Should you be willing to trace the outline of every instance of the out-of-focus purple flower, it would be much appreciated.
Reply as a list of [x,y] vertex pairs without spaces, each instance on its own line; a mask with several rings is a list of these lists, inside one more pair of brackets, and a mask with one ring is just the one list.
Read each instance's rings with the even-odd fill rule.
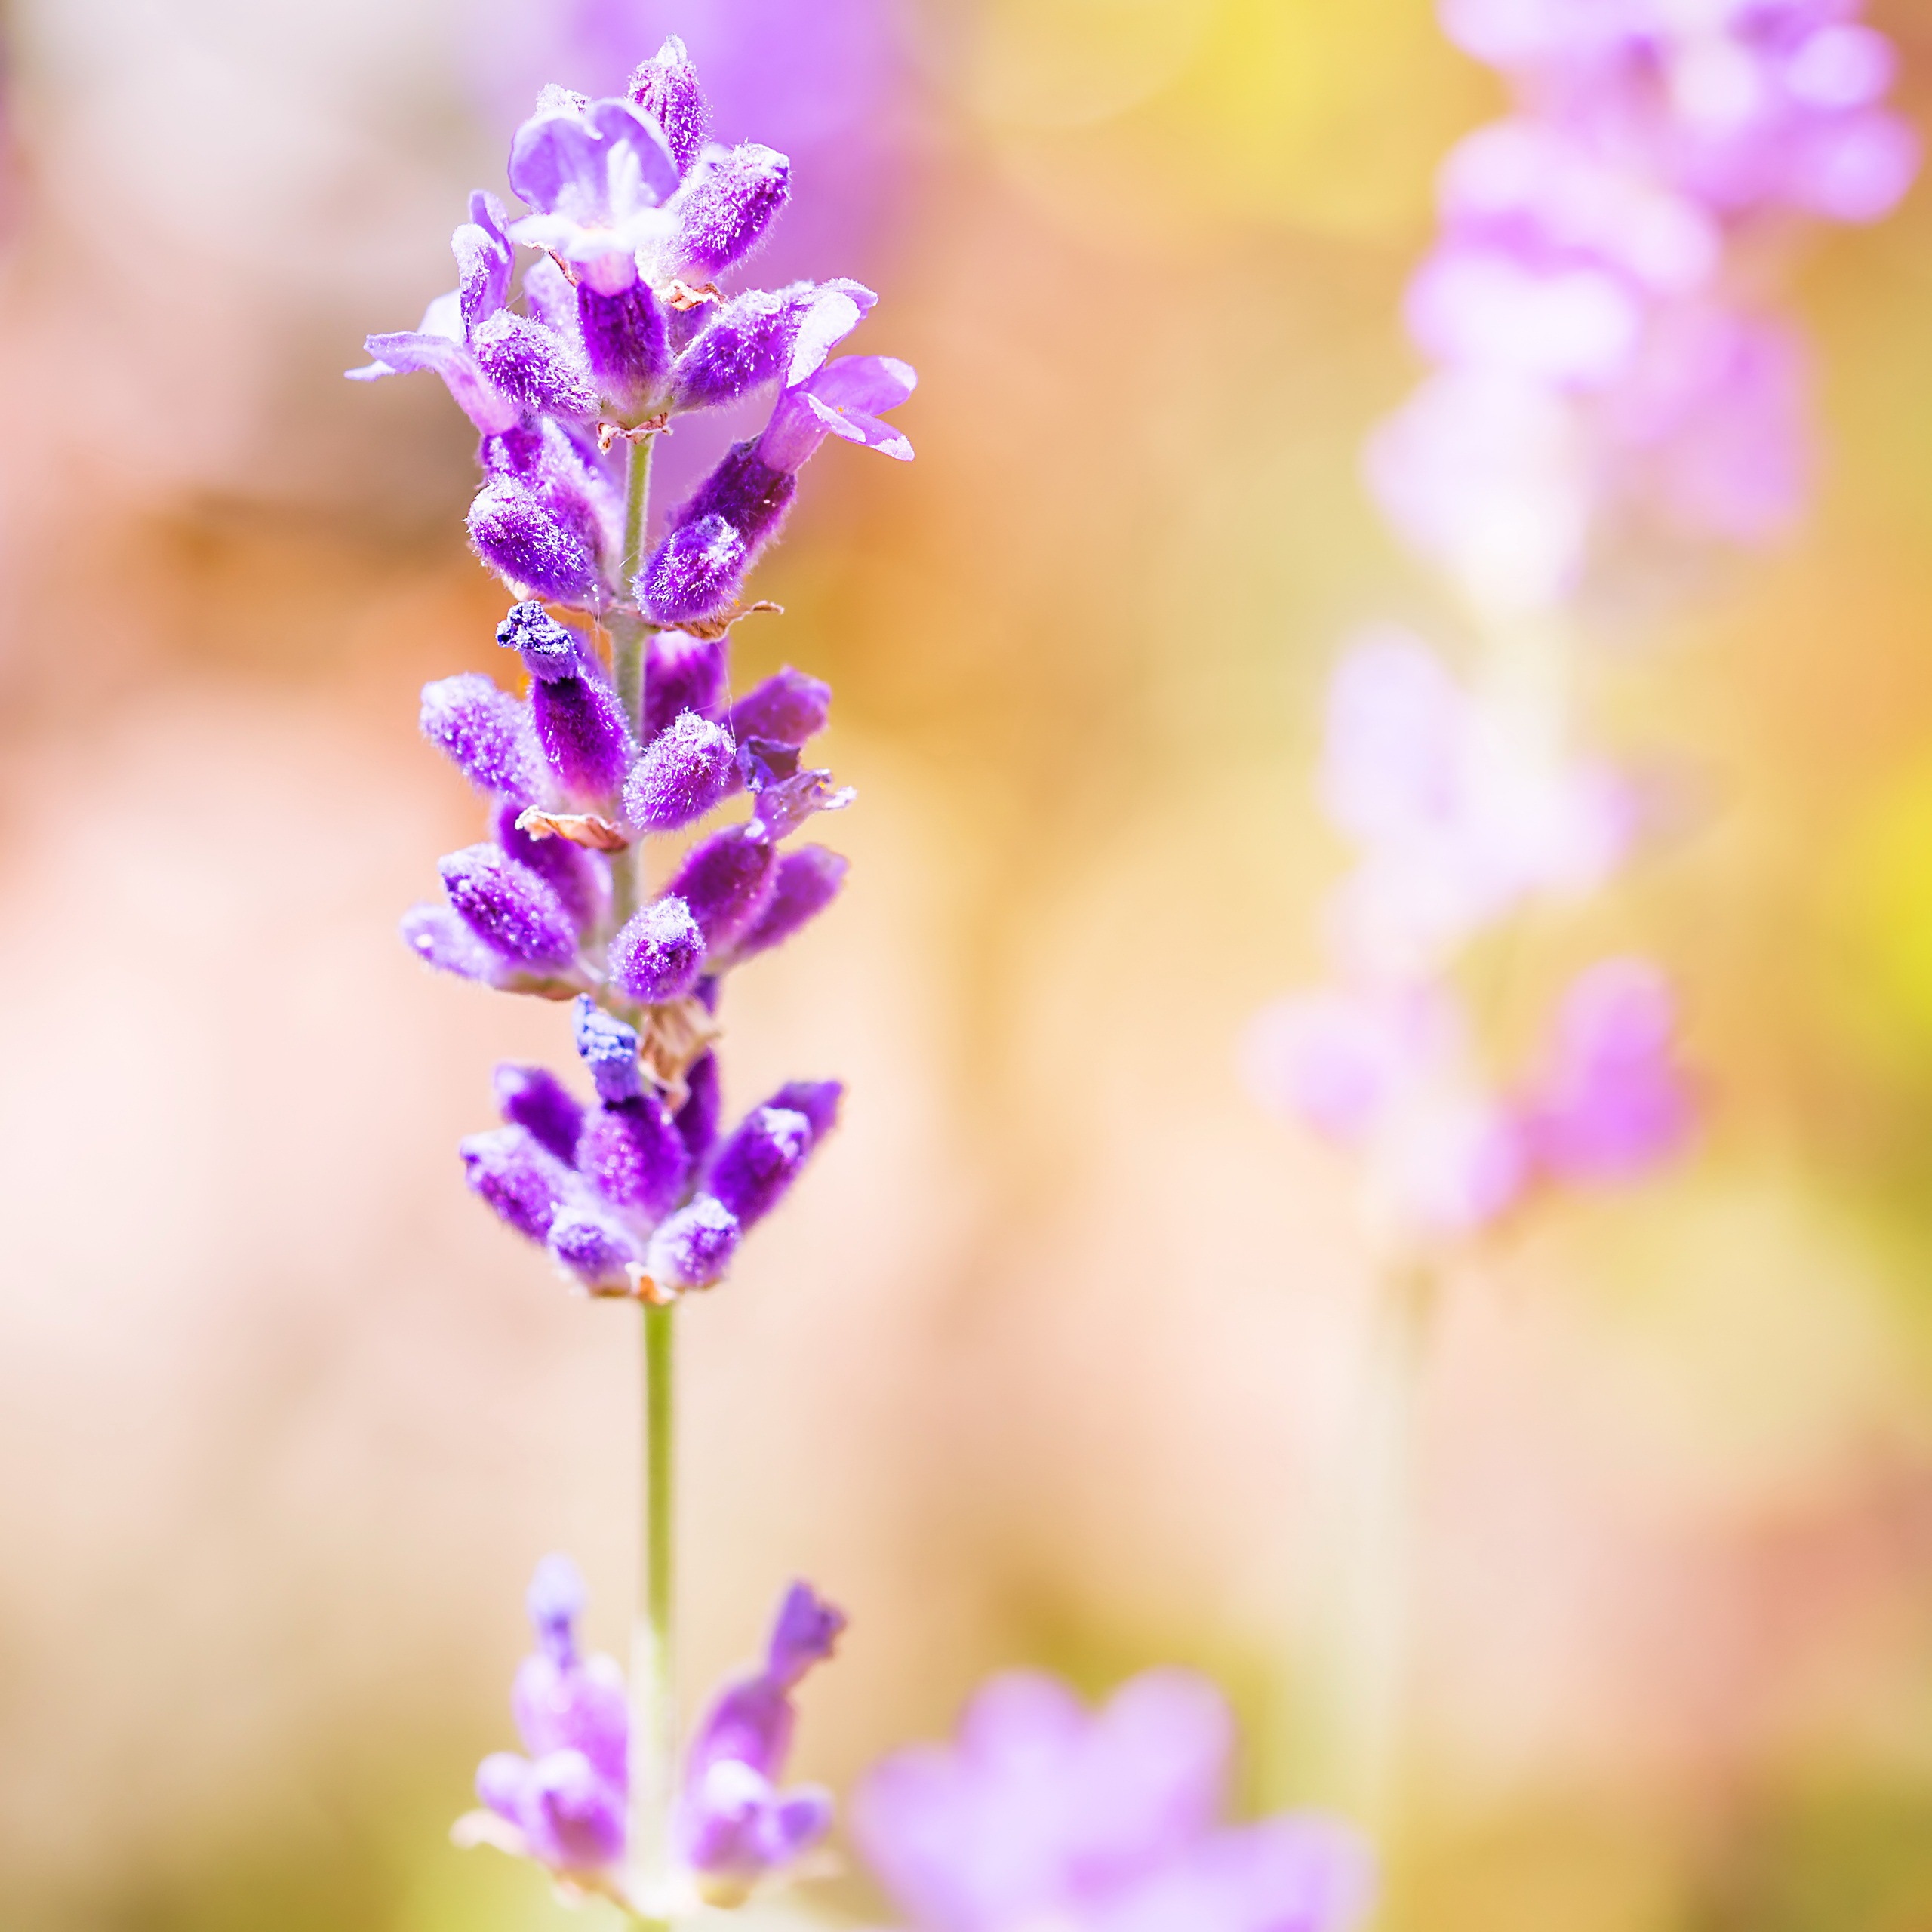
[[637,254],[671,232],[671,218],[662,206],[677,190],[680,171],[654,122],[625,100],[601,100],[575,108],[565,99],[552,98],[518,129],[512,143],[509,168],[509,185],[537,212],[510,225],[512,239],[552,253],[577,268],[583,279],[601,294],[617,294],[634,285],[638,279]]
[[792,1186],[811,1153],[835,1119],[840,1088],[837,1083],[825,1083],[814,1089],[812,1105],[804,1110],[786,1104],[783,1094],[751,1112],[719,1147],[705,1177],[707,1190],[727,1206],[746,1230],[773,1210]]
[[645,1272],[661,1291],[672,1294],[709,1287],[723,1278],[735,1256],[743,1231],[736,1216],[714,1196],[702,1195],[666,1219],[653,1232],[644,1265]]
[[580,1877],[605,1873],[620,1863],[624,1850],[628,1721],[622,1675],[608,1657],[580,1655],[574,1630],[586,1598],[581,1580],[568,1558],[552,1555],[539,1564],[527,1601],[538,1645],[518,1669],[512,1690],[512,1712],[528,1757],[500,1752],[484,1760],[477,1777],[477,1792],[488,1810],[512,1830],[512,1847],[562,1874]]
[[845,857],[820,845],[808,845],[784,854],[779,862],[771,893],[758,916],[731,947],[728,963],[738,964],[787,940],[831,903],[839,891],[849,867]]
[[1266,1106],[1358,1154],[1362,1163],[1365,1204],[1373,1222],[1411,1242],[1469,1235],[1489,1225],[1518,1200],[1528,1178],[1521,1133],[1514,1112],[1485,1087],[1475,1068],[1460,1009],[1441,989],[1414,987],[1368,992],[1328,989],[1283,999],[1264,1009],[1252,1023],[1243,1049],[1244,1069],[1251,1088]]
[[824,730],[829,722],[832,694],[831,686],[787,666],[745,694],[732,708],[730,721],[734,734],[741,739],[758,739],[795,747],[801,746]]
[[1438,964],[1471,934],[1534,893],[1580,897],[1607,878],[1630,839],[1632,811],[1624,789],[1606,769],[1567,758],[1543,735],[1540,720],[1466,695],[1433,654],[1407,634],[1387,629],[1361,639],[1345,655],[1330,688],[1320,789],[1327,815],[1361,849],[1361,863],[1335,897],[1331,931],[1343,960],[1373,974],[1412,975]]
[[791,1694],[811,1666],[829,1657],[846,1619],[804,1583],[793,1584],[780,1606],[763,1668],[727,1687],[715,1700],[690,1745],[677,1823],[679,1845],[707,1902],[729,1906],[742,1901],[761,1878],[794,1863],[823,1835],[832,1817],[831,1795],[816,1787],[777,1788],[796,1724]]
[[694,1063],[686,1075],[687,1099],[675,1118],[675,1123],[690,1155],[694,1171],[701,1167],[715,1144],[721,1116],[722,1104],[721,1084],[716,1054],[708,1051]]
[[1054,1678],[1023,1672],[994,1678],[971,1703],[951,1745],[918,1747],[887,1759],[861,1783],[853,1802],[854,1832],[866,1857],[917,1932],[1004,1932],[1032,1925],[1090,1932],[1343,1932],[1365,1917],[1373,1887],[1367,1850],[1348,1829],[1321,1816],[1291,1814],[1244,1827],[1223,1823],[1233,1727],[1214,1687],[1184,1671],[1153,1671],[1132,1680],[1094,1712]]
[[1674,1057],[1675,1004],[1668,983],[1653,966],[1636,959],[1613,959],[1594,965],[1572,983],[1559,1008],[1550,1060],[1521,1105],[1524,1133],[1533,1158],[1554,1179],[1586,1182],[1616,1181],[1642,1174],[1681,1152],[1690,1137],[1691,1103]]

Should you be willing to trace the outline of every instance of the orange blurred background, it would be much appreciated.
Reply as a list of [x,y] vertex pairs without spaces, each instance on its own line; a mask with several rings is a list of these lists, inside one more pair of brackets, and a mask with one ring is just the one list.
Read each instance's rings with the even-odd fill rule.
[[[0,1922],[20,1932],[511,1932],[561,1922],[537,1875],[446,1843],[475,1759],[506,1741],[521,1592],[534,1558],[570,1549],[592,1584],[592,1635],[619,1650],[629,1599],[635,1475],[635,1319],[568,1297],[463,1190],[454,1144],[488,1120],[500,1058],[561,1061],[560,1011],[431,979],[404,952],[394,920],[477,832],[461,780],[419,741],[423,679],[489,663],[505,593],[469,557],[469,434],[437,384],[343,385],[365,331],[406,327],[449,278],[445,239],[471,186],[497,183],[516,104],[630,19],[536,0],[20,0],[8,11],[0,1200]],[[836,915],[734,988],[732,1092],[841,1075],[848,1124],[734,1280],[685,1318],[687,1687],[694,1694],[753,1647],[782,1582],[804,1573],[847,1607],[852,1629],[810,1688],[802,1769],[842,1786],[881,1751],[946,1724],[989,1669],[1044,1662],[1094,1689],[1164,1659],[1215,1671],[1246,1724],[1255,1803],[1315,1794],[1301,1709],[1325,1499],[1360,1389],[1370,1266],[1332,1157],[1263,1117],[1242,1092],[1235,1044],[1254,1009],[1318,971],[1315,918],[1340,860],[1309,787],[1321,685],[1356,625],[1397,617],[1454,645],[1445,595],[1378,524],[1356,480],[1361,436],[1414,380],[1398,292],[1430,224],[1435,161],[1500,97],[1440,38],[1426,0],[924,0],[855,9],[881,75],[797,191],[854,197],[850,226],[811,231],[812,272],[851,267],[882,297],[857,346],[921,371],[909,469],[834,449],[757,588],[787,607],[736,634],[740,681],[795,662],[838,693],[831,761],[860,789]],[[1414,1586],[1417,1654],[1387,1925],[1404,1932],[1925,1932],[1932,1925],[1932,188],[1882,227],[1818,238],[1791,291],[1817,340],[1823,498],[1798,540],[1714,574],[1695,595],[1595,662],[1594,715],[1610,743],[1677,774],[1683,834],[1585,912],[1527,936],[1503,1025],[1526,1033],[1564,969],[1592,948],[1647,950],[1679,981],[1707,1124],[1696,1158],[1667,1180],[1546,1212],[1463,1275],[1441,1311],[1422,1390]],[[1901,0],[1869,10],[1905,55],[1904,106],[1932,124],[1932,15]],[[828,1916],[881,1909],[856,1877],[821,1890]],[[635,60],[681,10],[638,0]]]

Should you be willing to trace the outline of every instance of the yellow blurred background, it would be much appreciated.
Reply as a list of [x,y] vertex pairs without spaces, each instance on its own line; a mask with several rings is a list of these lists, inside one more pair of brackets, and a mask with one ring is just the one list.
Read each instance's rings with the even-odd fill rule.
[[[417,738],[424,678],[489,663],[504,594],[469,558],[469,432],[437,384],[343,385],[366,330],[405,328],[450,277],[444,239],[540,82],[605,85],[678,26],[702,62],[752,0],[18,0],[8,10],[0,548],[0,1921],[11,1932],[511,1932],[562,1923],[535,1875],[448,1845],[476,1758],[507,1742],[522,1585],[535,1557],[572,1550],[592,1585],[592,1635],[622,1649],[635,1485],[634,1320],[584,1305],[464,1194],[454,1143],[488,1121],[498,1058],[567,1057],[564,1020],[432,979],[403,952],[393,924],[477,808]],[[1147,1662],[1213,1669],[1237,1699],[1251,1743],[1247,1795],[1306,1794],[1297,1712],[1324,1499],[1349,1439],[1368,1304],[1368,1262],[1332,1157],[1264,1117],[1244,1094],[1235,1044],[1249,1014],[1318,970],[1317,905],[1340,861],[1309,786],[1321,687],[1340,640],[1364,621],[1396,618],[1447,645],[1453,609],[1377,522],[1357,481],[1357,447],[1417,368],[1396,319],[1403,279],[1428,238],[1431,173],[1500,94],[1441,38],[1426,0],[761,0],[752,25],[854,35],[873,68],[802,164],[848,200],[787,272],[858,272],[881,292],[859,348],[904,355],[921,384],[909,470],[833,448],[757,587],[787,607],[737,634],[741,679],[791,661],[837,687],[831,761],[860,792],[835,915],[735,988],[731,1091],[842,1075],[848,1124],[733,1281],[685,1318],[686,1687],[694,1694],[754,1648],[768,1606],[803,1573],[848,1607],[852,1628],[806,1701],[801,1769],[841,1786],[885,1749],[946,1726],[989,1669],[1041,1662],[1097,1690]],[[1604,945],[1653,952],[1676,977],[1707,1123],[1693,1160],[1633,1192],[1553,1206],[1454,1284],[1426,1366],[1403,1823],[1385,1923],[1399,1932],[1927,1932],[1932,1927],[1932,189],[1880,228],[1819,238],[1791,290],[1819,355],[1821,498],[1781,552],[1715,570],[1694,595],[1605,649],[1589,681],[1602,735],[1674,776],[1681,835],[1525,947],[1505,1027],[1527,1031],[1565,963]],[[1920,0],[1869,10],[1905,51],[1904,106],[1932,123],[1932,15]],[[826,1912],[879,1921],[856,1876],[823,1890]]]

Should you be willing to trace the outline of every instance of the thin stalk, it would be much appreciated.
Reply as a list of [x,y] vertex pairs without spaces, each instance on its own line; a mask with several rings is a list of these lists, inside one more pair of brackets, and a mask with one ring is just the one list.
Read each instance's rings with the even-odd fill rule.
[[[614,611],[610,620],[614,684],[621,708],[639,743],[642,742],[645,691],[645,626],[635,606],[627,604]],[[646,436],[628,443],[621,572],[621,591],[627,599],[642,562],[648,521],[651,460],[655,438]],[[632,915],[645,896],[641,841],[612,857],[613,928],[620,928]]]
[[1315,1623],[1312,1682],[1305,1685],[1301,1725],[1315,1795],[1350,1814],[1379,1838],[1392,1843],[1398,1834],[1404,1784],[1411,1683],[1417,1476],[1416,1430],[1436,1283],[1433,1268],[1410,1260],[1389,1263],[1378,1287],[1358,1395],[1335,1460]]
[[[675,1415],[674,1307],[646,1303],[643,1307],[642,1510],[641,1561],[631,1676],[629,1838],[633,1850],[632,1893],[641,1906],[662,1910],[669,1898],[672,1875],[672,1814],[676,1795],[678,1726],[675,1681]],[[654,1917],[638,1913],[646,1926],[669,1927],[669,1916]]]

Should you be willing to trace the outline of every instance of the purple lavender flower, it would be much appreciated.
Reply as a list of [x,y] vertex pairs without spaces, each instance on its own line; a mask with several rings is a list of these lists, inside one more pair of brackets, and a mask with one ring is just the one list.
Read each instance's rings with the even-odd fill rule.
[[715,1701],[690,1745],[677,1825],[680,1846],[707,1903],[726,1906],[741,1902],[763,1877],[793,1863],[823,1836],[832,1820],[831,1795],[814,1786],[777,1789],[797,1720],[791,1694],[811,1666],[830,1657],[846,1619],[802,1583],[793,1584],[780,1606],[762,1669],[728,1687]]
[[1534,1158],[1552,1178],[1574,1182],[1617,1181],[1639,1176],[1680,1152],[1690,1135],[1692,1106],[1673,1057],[1674,1003],[1668,983],[1650,964],[1632,958],[1600,961],[1574,981],[1559,1007],[1550,1061],[1521,1105],[1527,1141]]
[[527,1600],[538,1647],[518,1668],[512,1692],[512,1710],[528,1756],[495,1753],[479,1767],[476,1789],[487,1810],[512,1829],[510,1847],[563,1874],[595,1875],[616,1866],[624,1851],[628,1718],[622,1675],[610,1657],[580,1654],[574,1629],[586,1598],[580,1577],[567,1558],[552,1555],[539,1564]]
[[511,186],[537,212],[511,225],[508,233],[516,242],[549,251],[578,269],[583,280],[601,294],[617,294],[637,283],[637,253],[667,235],[671,220],[662,205],[677,189],[679,171],[658,126],[627,100],[606,100],[579,105],[553,97],[518,129],[512,143],[508,171]]
[[[844,862],[820,846],[780,849],[808,818],[852,798],[799,752],[827,720],[829,689],[790,667],[732,705],[726,632],[743,575],[796,495],[798,469],[828,435],[910,456],[881,415],[912,392],[911,370],[882,357],[830,358],[876,303],[871,290],[841,278],[721,294],[709,284],[761,246],[791,192],[789,163],[758,141],[708,144],[709,108],[684,45],[673,37],[632,75],[626,97],[597,99],[549,86],[512,140],[509,177],[531,211],[515,220],[481,193],[453,238],[459,285],[414,333],[372,338],[366,380],[423,367],[441,373],[479,429],[483,482],[467,518],[475,551],[521,597],[498,631],[529,675],[525,697],[467,672],[425,690],[423,729],[493,803],[493,839],[442,861],[448,904],[417,906],[402,922],[405,943],[429,964],[482,984],[555,998],[586,994],[577,1040],[598,1093],[588,1112],[540,1069],[509,1069],[500,1084],[505,1128],[468,1145],[472,1181],[580,1287],[603,1294],[707,1287],[721,1278],[746,1227],[771,1209],[835,1112],[835,1087],[801,1086],[806,1110],[774,1103],[719,1144],[720,1081],[710,1040],[724,971],[783,942],[836,896]],[[627,494],[648,472],[623,452],[682,412],[736,403],[766,385],[775,392],[765,430],[729,454],[677,514],[636,586],[621,581],[620,559],[649,506]],[[693,823],[743,787],[752,813],[686,852],[664,893],[638,909],[637,838]],[[550,613],[544,601],[594,612],[612,654]],[[628,715],[619,684],[644,693],[641,716]],[[654,605],[640,600],[655,571],[666,591]],[[517,275],[518,245],[540,253]]]
[[1364,1918],[1373,1887],[1369,1856],[1352,1832],[1323,1817],[1292,1814],[1243,1827],[1223,1823],[1233,1726],[1213,1687],[1186,1672],[1151,1671],[1125,1684],[1100,1711],[1091,1712],[1054,1678],[1022,1672],[994,1678],[974,1698],[951,1745],[920,1746],[887,1759],[862,1783],[853,1801],[854,1831],[862,1850],[916,1932],[1001,1932],[1034,1924],[1088,1932],[1344,1932]]

